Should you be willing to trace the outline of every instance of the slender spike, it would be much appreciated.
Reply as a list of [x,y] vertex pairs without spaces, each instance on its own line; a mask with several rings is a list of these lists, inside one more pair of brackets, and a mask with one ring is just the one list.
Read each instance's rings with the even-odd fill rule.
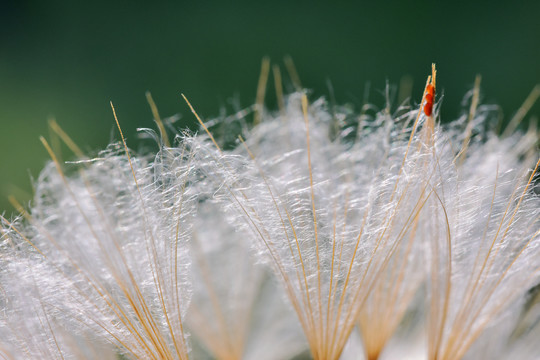
[[262,118],[262,114],[264,110],[264,103],[266,92],[267,83],[269,75],[270,63],[270,59],[267,57],[263,57],[261,65],[261,70],[258,83],[257,91],[255,108],[254,117],[254,126],[260,123]]
[[316,249],[317,269],[317,279],[318,283],[317,290],[318,308],[319,314],[321,343],[325,344],[322,338],[323,326],[321,285],[321,278],[320,255],[319,250],[318,227],[315,200],[313,176],[313,172],[311,160],[311,154],[310,141],[309,128],[308,105],[308,100],[306,94],[302,94],[302,110],[306,127],[306,135],[307,149],[308,165],[310,181],[311,197],[313,217],[314,232]]
[[215,139],[194,109],[193,107],[184,94],[180,94],[184,99],[188,105],[190,109],[195,116],[199,123],[203,128],[210,138],[217,149],[221,152],[221,148],[220,147],[217,143]]
[[150,107],[155,121],[159,129],[161,136],[162,139],[166,147],[170,147],[171,145],[165,128],[163,123],[161,119],[156,105],[154,101],[150,92],[151,91],[147,91],[145,95],[148,103]]
[[481,78],[481,75],[476,75],[475,82],[473,90],[473,94],[469,111],[467,122],[467,126],[465,132],[465,138],[463,142],[462,148],[458,154],[459,158],[458,165],[461,166],[465,158],[466,153],[468,149],[469,144],[472,133],[473,124],[473,120],[475,116],[478,104],[479,98]]
[[507,137],[511,135],[519,126],[529,111],[538,99],[540,96],[540,84],[537,84],[532,90],[524,102],[513,117],[507,126],[502,134],[503,137]]
[[49,125],[51,129],[56,135],[60,137],[60,138],[77,157],[81,159],[86,158],[83,151],[76,144],[71,138],[58,124],[54,119],[50,119],[49,121]]
[[[112,109],[114,118],[121,137],[124,148],[131,170],[132,175],[136,185],[141,201],[142,203],[142,197],[141,193],[135,173],[128,147],[124,137],[123,132],[119,123],[113,103],[111,100],[110,105]],[[143,208],[144,210],[144,205]]]
[[301,91],[302,89],[302,85],[297,71],[293,61],[291,57],[288,55],[284,57],[284,62],[287,70],[291,79],[296,90],[297,91]]
[[53,126],[52,125],[54,121],[55,123],[54,117],[49,117],[47,122],[48,122],[49,137],[50,137],[51,146],[57,155],[60,159],[62,158],[61,149],[61,145],[59,137],[57,133],[53,130]]
[[279,110],[281,115],[284,120],[286,116],[286,114],[282,83],[281,73],[280,69],[278,65],[274,64],[272,68],[273,72],[275,88],[277,101]]

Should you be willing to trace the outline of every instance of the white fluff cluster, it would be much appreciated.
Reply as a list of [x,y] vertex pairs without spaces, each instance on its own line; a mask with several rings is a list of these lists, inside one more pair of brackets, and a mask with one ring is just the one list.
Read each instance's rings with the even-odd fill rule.
[[[191,295],[187,241],[191,236],[191,226],[196,198],[187,185],[192,169],[189,153],[177,154],[177,150],[160,154],[151,162],[144,158],[128,158],[120,147],[112,146],[92,161],[82,163],[71,174],[51,163],[44,169],[36,183],[35,203],[23,224],[4,222],[2,233],[2,255],[8,257],[2,264],[2,279],[4,314],[0,323],[0,330],[10,335],[1,338],[10,347],[19,339],[23,356],[5,354],[5,358],[71,358],[61,344],[66,340],[64,334],[92,342],[97,341],[118,346],[127,357],[156,359],[169,358],[188,358],[182,321]],[[42,343],[26,349],[30,321],[37,335],[40,328],[52,334]],[[21,307],[23,301],[33,302],[31,307]]]
[[[309,104],[306,94],[298,91],[281,100],[281,111],[267,114],[259,103],[255,108],[258,122],[250,126],[248,111],[204,125],[198,135],[177,134],[174,147],[162,140],[157,155],[129,153],[124,143],[114,144],[93,159],[61,164],[45,142],[53,159],[36,182],[36,194],[30,210],[11,222],[2,217],[0,263],[0,359],[29,359],[122,358],[145,359],[290,359],[310,355],[315,359],[487,359],[508,358],[533,359],[540,356],[538,314],[531,290],[540,283],[540,200],[533,166],[538,159],[536,132],[500,137],[493,131],[491,111],[472,102],[470,114],[444,126],[435,122],[437,111],[425,110],[435,85],[434,72],[418,109],[355,113],[320,99]],[[228,136],[216,136],[225,128]]]

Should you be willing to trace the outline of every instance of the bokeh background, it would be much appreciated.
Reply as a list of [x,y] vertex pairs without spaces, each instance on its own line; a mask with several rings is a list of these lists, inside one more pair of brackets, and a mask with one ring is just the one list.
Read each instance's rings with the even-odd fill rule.
[[[130,146],[137,149],[136,127],[154,127],[144,92],[151,91],[163,117],[180,114],[179,126],[194,126],[194,119],[179,94],[185,92],[203,118],[211,118],[231,109],[231,98],[246,107],[254,102],[261,60],[266,55],[281,65],[284,55],[291,55],[304,86],[313,90],[314,96],[327,96],[331,82],[338,103],[360,104],[366,82],[371,84],[371,101],[382,106],[384,99],[381,94],[387,81],[396,85],[405,74],[413,79],[413,96],[418,103],[431,62],[436,62],[439,70],[437,84],[444,97],[441,115],[443,120],[455,117],[462,111],[461,99],[472,86],[476,74],[482,74],[483,102],[499,103],[507,119],[515,112],[540,78],[540,1],[349,1],[215,1],[167,2],[37,1],[0,2],[0,213],[13,211],[5,198],[12,193],[24,202],[30,199],[31,176],[37,176],[48,157],[39,140],[39,135],[48,135],[47,120],[53,116],[82,149],[93,151],[102,148],[116,135],[109,101],[113,101]],[[530,114],[540,115],[540,106],[536,103]],[[270,104],[274,92],[269,87]]]

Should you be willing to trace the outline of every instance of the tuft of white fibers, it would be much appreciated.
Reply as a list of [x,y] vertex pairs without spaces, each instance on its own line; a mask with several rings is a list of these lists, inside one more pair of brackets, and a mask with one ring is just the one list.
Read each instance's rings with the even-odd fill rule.
[[[128,157],[120,145],[112,145],[94,160],[80,164],[74,169],[63,169],[56,160],[46,167],[35,184],[36,194],[32,208],[23,227],[14,229],[6,240],[14,243],[15,247],[24,246],[49,267],[50,272],[29,266],[21,270],[23,276],[29,272],[40,291],[26,296],[34,296],[48,308],[54,309],[56,319],[74,333],[90,333],[93,338],[115,345],[121,353],[129,357],[151,359],[186,359],[188,350],[183,327],[183,320],[191,294],[188,272],[190,263],[186,245],[190,235],[195,199],[186,186],[190,175],[190,156],[186,151],[183,155],[160,153],[152,163],[143,157]],[[62,288],[50,283],[53,278],[61,278]],[[24,315],[33,316],[31,311]]]
[[[200,342],[213,358],[223,359],[274,360],[291,358],[305,349],[298,323],[288,320],[295,315],[283,300],[283,291],[275,282],[266,268],[257,259],[251,250],[251,233],[233,227],[230,222],[226,213],[211,201],[211,193],[206,198],[202,195],[198,207],[197,217],[191,244],[191,252],[193,259],[193,298],[188,312],[187,321],[188,328],[192,331],[192,340]],[[202,358],[203,354],[194,352],[194,358]],[[204,194],[204,186],[199,186],[200,194]]]
[[[0,304],[2,311],[0,315],[0,358],[5,359],[116,359],[116,353],[112,348],[94,339],[86,338],[77,334],[70,332],[62,321],[61,309],[57,305],[70,290],[67,282],[53,269],[40,258],[29,252],[22,254],[7,237],[10,232],[2,232],[5,237],[2,243],[0,257],[3,265],[0,271]],[[42,279],[36,279],[34,272],[38,272],[45,277],[47,283],[37,283]],[[52,292],[46,289],[56,289]]]
[[423,271],[417,271],[419,251],[413,241],[417,220],[427,198],[428,186],[426,171],[432,153],[426,150],[425,132],[404,123],[396,124],[392,118],[383,114],[372,122],[352,145],[342,135],[330,137],[333,118],[325,102],[318,101],[308,108],[306,96],[298,92],[287,99],[287,111],[284,116],[268,117],[231,151],[222,151],[209,141],[193,139],[192,145],[204,172],[216,181],[217,194],[239,215],[238,221],[251,229],[256,236],[260,254],[266,257],[284,286],[306,335],[313,357],[317,359],[338,359],[357,321],[376,328],[374,335],[384,337],[382,344],[375,344],[379,351],[398,325],[410,301],[424,278]]
[[[437,210],[437,205],[433,206],[432,217],[423,233],[428,237],[431,262],[431,304],[429,324],[431,328],[430,335],[430,358],[461,358],[468,353],[474,343],[479,344],[482,340],[491,342],[490,351],[497,355],[497,347],[503,345],[500,338],[504,339],[510,329],[497,322],[512,322],[513,313],[520,308],[520,301],[528,289],[540,281],[540,256],[538,243],[540,239],[540,201],[531,189],[533,178],[521,179],[525,174],[504,168],[509,164],[493,164],[491,178],[459,180],[460,172],[459,167],[453,178],[446,174],[444,190],[446,194],[441,201],[442,209]],[[483,332],[494,326],[498,327],[487,336],[482,337]],[[444,230],[440,224],[446,221],[448,228]]]
[[[526,134],[510,131],[497,135],[494,107],[479,105],[479,80],[465,100],[471,104],[466,114],[444,125],[439,122],[439,105],[436,101],[434,65],[418,107],[393,107],[389,90],[384,109],[365,105],[359,114],[321,99],[310,100],[300,89],[284,98],[279,73],[275,68],[279,113],[264,109],[264,80],[260,84],[255,107],[204,123],[187,101],[202,128],[198,134],[178,133],[171,145],[150,95],[150,102],[161,136],[144,129],[159,144],[157,153],[128,151],[124,138],[92,158],[62,164],[45,140],[44,144],[52,158],[35,183],[36,194],[27,211],[17,205],[21,217],[10,221],[1,216],[0,285],[0,355],[4,358],[106,358],[113,351],[125,359],[257,359],[272,360],[311,357],[316,360],[461,359],[534,358],[538,353],[538,315],[531,291],[540,284],[540,200],[538,188],[538,134],[533,127]],[[266,59],[263,73],[270,70]]]
[[428,359],[496,359],[509,346],[508,341],[528,290],[540,282],[540,199],[534,190],[539,162],[530,133],[522,137],[518,134],[505,138],[500,138],[489,129],[477,137],[462,139],[460,144],[454,130],[441,129],[437,135],[435,154],[438,169],[434,178],[434,194],[426,206],[429,210],[420,232],[428,256],[427,281],[429,298],[427,323],[428,349]]

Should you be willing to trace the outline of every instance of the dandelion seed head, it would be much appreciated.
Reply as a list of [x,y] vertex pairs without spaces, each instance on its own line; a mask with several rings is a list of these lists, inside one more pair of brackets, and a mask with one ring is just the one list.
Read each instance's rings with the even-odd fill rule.
[[[184,95],[187,105],[201,125],[200,133],[177,132],[173,144],[150,96],[149,101],[160,132],[143,129],[146,138],[157,142],[159,151],[130,151],[112,107],[123,141],[112,144],[93,158],[61,163],[46,141],[42,140],[52,159],[35,182],[35,196],[27,211],[17,204],[21,216],[10,221],[2,217],[0,238],[0,351],[7,358],[97,358],[116,352],[127,358],[184,359],[207,356],[226,359],[288,359],[308,349],[314,359],[345,359],[362,355],[368,360],[396,358],[406,353],[415,359],[459,359],[508,356],[532,356],[538,349],[526,346],[538,333],[538,324],[522,329],[530,291],[540,280],[540,199],[534,190],[538,164],[537,135],[534,131],[497,134],[494,107],[480,104],[480,79],[463,103],[469,108],[456,120],[442,125],[438,120],[440,101],[435,91],[435,66],[416,108],[394,107],[388,93],[383,109],[365,104],[358,114],[348,106],[339,106],[300,90],[286,96],[277,88],[279,112],[263,108],[269,64],[265,59],[255,106],[205,122]],[[277,86],[281,86],[279,71],[273,68]]]

